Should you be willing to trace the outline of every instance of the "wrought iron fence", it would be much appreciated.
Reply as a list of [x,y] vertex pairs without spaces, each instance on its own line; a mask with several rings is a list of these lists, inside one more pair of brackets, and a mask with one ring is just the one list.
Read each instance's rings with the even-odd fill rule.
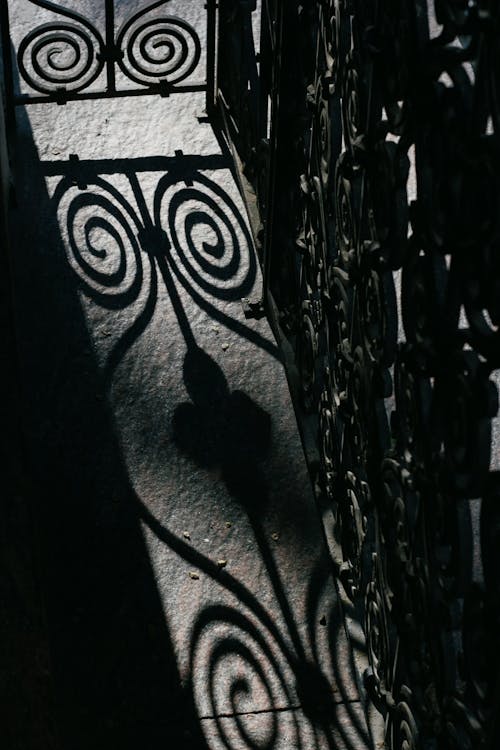
[[258,215],[254,228],[266,271],[266,297],[284,353],[315,488],[339,581],[363,624],[369,665],[363,675],[367,696],[384,718],[386,743],[389,748],[492,748],[498,746],[499,660],[494,639],[500,628],[499,564],[500,520],[497,422],[498,407],[500,251],[499,114],[500,15],[497,4],[483,0],[370,0],[324,0],[308,3],[262,0],[259,66],[255,64],[251,35],[252,2],[220,3],[218,97],[228,136],[238,151],[244,173],[253,186]]
[[[174,93],[206,91],[210,104],[213,98],[216,0],[209,0],[204,4],[206,24],[198,28],[177,15],[167,13],[165,7],[172,0],[159,0],[139,5],[140,9],[130,14],[118,25],[116,20],[117,0],[104,0],[92,10],[101,17],[102,24],[78,11],[81,5],[75,2],[75,8],[47,0],[4,0],[1,11],[2,34],[8,98],[17,105],[50,102],[61,104],[74,100],[157,94],[167,96]],[[17,16],[24,5],[32,8],[35,25],[25,29]],[[12,71],[19,77],[19,90],[15,92],[12,80]],[[13,21],[20,37],[15,44],[12,33]],[[206,70],[201,72],[203,56],[206,56]]]

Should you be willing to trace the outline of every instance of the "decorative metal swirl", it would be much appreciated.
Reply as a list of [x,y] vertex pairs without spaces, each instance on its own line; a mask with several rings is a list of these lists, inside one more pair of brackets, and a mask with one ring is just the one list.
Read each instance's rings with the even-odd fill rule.
[[[175,16],[154,14],[167,0],[156,0],[147,4],[125,21],[120,29],[116,29],[113,2],[104,8],[105,34],[101,34],[94,24],[81,14],[48,0],[28,0],[32,4],[57,17],[33,28],[22,40],[17,50],[19,77],[30,88],[13,98],[15,104],[49,101],[64,104],[68,101],[79,99],[85,90],[85,96],[110,97],[132,91],[135,95],[156,93],[167,95],[176,90],[200,91],[206,88],[205,80],[194,80],[192,75],[199,65],[202,55],[202,47],[198,31],[188,22]],[[10,69],[9,50],[3,50]],[[211,21],[209,34],[213,34],[215,20]],[[123,75],[128,81],[128,87],[122,79]],[[210,11],[214,20],[213,7]],[[8,7],[10,0],[4,0]],[[6,39],[9,30],[5,28]]]
[[59,206],[61,225],[67,227],[67,242],[68,262],[78,277],[83,291],[102,306],[112,309],[120,309],[131,303],[137,298],[143,283],[143,258],[138,239],[139,224],[131,209],[120,195],[110,184],[100,181],[98,186],[87,192],[82,192],[75,188],[65,191]]
[[[295,748],[305,748],[303,729],[292,712],[277,712],[272,709],[278,706],[294,705],[294,698],[289,689],[294,682],[293,672],[283,667],[281,658],[267,632],[263,632],[246,617],[234,609],[218,606],[203,612],[194,628],[191,658],[191,670],[195,703],[199,714],[215,716],[218,740],[227,748],[252,748],[257,747],[274,748],[280,746],[282,737],[286,735],[291,746]],[[264,721],[252,722],[256,701],[259,709],[265,712]],[[230,721],[223,717],[232,716]]]
[[[295,395],[321,511],[329,504],[334,532],[333,556],[340,580],[363,618],[368,665],[364,675],[371,699],[384,718],[387,746],[394,750],[432,748],[467,750],[498,747],[499,662],[493,635],[500,626],[499,584],[490,577],[498,558],[499,478],[492,449],[492,419],[498,420],[499,347],[499,100],[500,18],[497,4],[480,0],[342,1],[326,0],[311,3],[263,1],[260,79],[256,82],[223,66],[218,71],[222,106],[228,107],[236,126],[227,126],[257,194],[270,293],[277,309],[275,323],[300,372]],[[250,25],[243,9],[236,14],[230,3],[222,18],[221,59]],[[257,138],[236,104],[253,85],[252,100],[271,105]],[[480,529],[471,522],[471,505],[479,505]],[[267,163],[257,159],[263,140],[271,156]],[[271,185],[271,194],[262,196],[261,184]]]
[[200,174],[193,178],[191,187],[180,187],[178,183],[172,184],[168,177],[160,183],[155,198],[155,223],[162,224],[162,217],[168,217],[168,230],[172,238],[170,256],[174,272],[182,277],[183,283],[218,299],[237,301],[251,292],[256,274],[256,263],[252,248],[250,235],[243,216],[230,196],[212,180]]
[[[255,288],[257,265],[244,215],[227,192],[214,181],[195,171],[186,171],[184,179],[194,187],[187,189],[176,168],[159,180],[154,196],[154,215],[150,215],[136,174],[131,172],[126,175],[129,185],[128,191],[96,175],[90,165],[75,161],[54,192],[53,201],[57,207],[70,269],[77,275],[82,292],[99,306],[109,309],[121,309],[138,304],[127,318],[130,326],[114,344],[105,366],[106,382],[110,382],[116,368],[133,341],[145,331],[155,311],[159,285],[165,284],[171,297],[176,295],[177,281],[201,308],[220,323],[225,325],[274,354],[276,348],[257,332],[223,312],[216,300],[237,300]],[[175,306],[183,333],[192,342],[180,301]]]
[[88,87],[99,77],[104,65],[103,58],[104,42],[98,30],[81,15],[60,7],[52,3],[35,0],[35,4],[69,18],[69,22],[53,22],[40,25],[27,34],[20,43],[17,56],[19,69],[22,78],[35,90],[43,94],[57,93],[60,89],[69,92],[76,92]]
[[126,76],[140,85],[151,85],[161,81],[171,85],[178,83],[188,78],[197,67],[201,56],[201,44],[196,30],[187,22],[179,18],[166,16],[144,20],[144,16],[151,8],[134,15],[123,27],[117,36],[117,47],[124,53],[119,62],[119,66]]
[[[214,605],[202,610],[191,631],[190,678],[194,701],[199,715],[212,717],[215,728],[210,728],[209,746],[213,748],[286,750],[289,746],[301,750],[313,750],[338,743],[348,748],[364,747],[367,739],[365,725],[353,716],[347,726],[336,726],[332,719],[334,709],[332,683],[343,699],[352,687],[339,666],[344,662],[342,625],[337,622],[336,607],[331,611],[331,583],[325,587],[322,562],[318,561],[317,567],[312,573],[307,592],[307,607],[305,627],[300,634],[295,630],[295,624],[285,616],[284,622],[271,616],[243,585],[227,576],[219,582],[239,598],[239,606]],[[336,634],[329,633],[320,620],[331,619],[333,627],[338,627]],[[300,704],[300,711],[277,711],[275,710]]]

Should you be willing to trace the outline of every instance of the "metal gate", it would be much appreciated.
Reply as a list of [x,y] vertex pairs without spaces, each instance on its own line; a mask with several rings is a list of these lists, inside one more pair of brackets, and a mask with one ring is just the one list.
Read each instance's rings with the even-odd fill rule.
[[[216,0],[208,0],[202,8],[198,29],[182,18],[182,3],[177,2],[173,13],[167,12],[173,0],[158,0],[146,4],[138,2],[135,12],[124,13],[119,0],[105,0],[94,4],[92,19],[68,6],[47,0],[3,0],[0,11],[7,106],[51,102],[64,105],[67,101],[156,94],[164,97],[177,93],[205,91],[210,104],[214,92]],[[75,7],[81,8],[82,3],[74,3]]]
[[498,385],[500,381],[499,276],[500,228],[499,8],[486,0],[373,0],[262,0],[259,59],[255,61],[251,32],[256,3],[220,1],[218,102],[242,172],[252,187],[246,190],[263,259],[267,305],[286,362],[314,486],[342,596],[357,624],[356,641],[364,630],[365,654],[358,660],[371,716],[380,715],[387,748],[466,750],[498,747],[499,658],[494,643],[499,628],[500,460],[498,453]]

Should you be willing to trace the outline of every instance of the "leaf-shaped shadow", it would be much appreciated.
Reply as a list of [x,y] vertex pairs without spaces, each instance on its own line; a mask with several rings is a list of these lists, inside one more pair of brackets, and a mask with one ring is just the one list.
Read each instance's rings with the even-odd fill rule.
[[261,504],[266,499],[267,491],[261,466],[269,450],[271,435],[271,419],[268,413],[260,407],[247,395],[241,391],[230,391],[225,375],[212,358],[197,346],[190,346],[186,354],[183,367],[185,386],[192,401],[178,405],[173,416],[173,437],[180,451],[189,457],[198,466],[217,473],[225,483],[230,493],[243,503]]

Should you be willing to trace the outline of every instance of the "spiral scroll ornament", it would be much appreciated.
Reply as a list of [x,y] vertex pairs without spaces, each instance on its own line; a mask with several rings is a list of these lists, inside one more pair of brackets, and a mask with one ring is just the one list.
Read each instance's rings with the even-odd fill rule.
[[320,737],[323,732],[329,737],[329,730],[325,725],[322,729],[299,718],[296,711],[275,711],[276,707],[295,705],[298,699],[303,704],[311,702],[318,712],[331,710],[328,684],[315,665],[308,663],[298,664],[277,633],[272,634],[266,625],[230,606],[216,605],[203,610],[194,626],[192,636],[190,668],[193,696],[199,715],[214,717],[215,732],[210,727],[210,747],[216,750],[253,750],[260,747],[269,750],[286,750],[291,747],[301,750],[316,750],[323,745]]
[[41,25],[26,35],[19,46],[17,58],[21,77],[36,91],[42,94],[54,94],[60,92],[76,92],[88,88],[99,76],[103,68],[103,56],[104,44],[101,36],[92,24],[71,22],[55,22]]
[[[137,3],[140,9],[133,12],[120,27],[116,27],[116,16],[119,10],[117,1],[102,3],[100,10],[89,19],[77,9],[79,4],[68,7],[52,0],[25,0],[36,7],[37,22],[20,41],[16,53],[19,77],[23,85],[20,93],[13,93],[13,103],[17,105],[33,103],[54,102],[61,104],[80,99],[105,98],[129,94],[167,96],[171,93],[187,91],[201,91],[206,88],[206,70],[195,80],[194,73],[198,70],[203,55],[198,20],[193,24],[174,15],[167,15],[160,10],[169,0]],[[6,38],[9,34],[9,16],[14,17],[14,0],[4,0],[7,7],[5,24]],[[4,54],[6,65],[10,68],[9,52],[6,47]],[[95,20],[102,17],[102,26]],[[213,59],[208,65],[216,65]]]
[[[289,373],[320,508],[331,507],[332,556],[364,630],[367,665],[364,674],[372,704],[382,713],[384,728],[373,742],[395,750],[492,748],[499,746],[498,698],[500,673],[492,628],[498,628],[498,584],[490,578],[499,528],[497,440],[499,417],[499,204],[499,4],[477,0],[381,0],[377,2],[322,0],[307,4],[263,0],[263,54],[256,100],[271,102],[270,168],[256,175],[254,187],[266,180],[272,187],[265,203],[256,192],[267,252],[268,292],[276,308],[274,320],[290,363]],[[247,122],[233,111],[241,141],[250,136]],[[478,528],[471,521],[470,505],[477,506]],[[253,147],[269,137],[263,127]]]
[[197,175],[192,181],[192,185],[180,188],[178,183],[160,185],[156,193],[155,222],[160,225],[164,216],[168,216],[168,229],[172,239],[170,258],[173,270],[187,287],[223,300],[238,300],[250,293],[254,283],[256,272],[256,261],[251,249],[251,240],[246,222],[236,204],[226,192],[212,180],[202,175]]
[[134,218],[120,202],[115,191],[110,186],[110,191],[94,188],[92,192],[81,192],[76,189],[67,191],[64,195],[59,207],[61,224],[66,226],[67,236],[66,245],[69,265],[78,278],[83,292],[102,306],[112,309],[119,309],[133,302],[140,292],[143,281],[142,256],[137,237],[138,233],[134,223]]
[[130,79],[140,85],[150,86],[164,82],[171,86],[187,79],[197,68],[201,55],[201,44],[196,30],[187,22],[179,18],[166,16],[144,20],[144,11],[129,20],[118,35],[117,44],[122,53],[119,63],[122,72]]

